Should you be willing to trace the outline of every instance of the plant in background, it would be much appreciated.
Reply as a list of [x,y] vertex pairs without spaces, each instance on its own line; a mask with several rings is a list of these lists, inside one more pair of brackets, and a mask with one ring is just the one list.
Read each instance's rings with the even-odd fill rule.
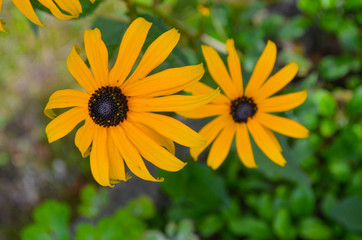
[[[225,95],[220,95],[209,104],[187,112],[180,112],[180,114],[188,118],[203,118],[213,116],[219,116],[200,130],[200,134],[208,140],[206,145],[191,148],[190,152],[195,161],[204,149],[214,141],[207,159],[207,164],[214,169],[218,168],[227,156],[235,134],[236,136],[236,148],[239,156],[244,165],[250,168],[257,167],[255,162],[248,132],[250,132],[255,142],[268,158],[279,165],[284,166],[286,162],[282,154],[282,149],[272,130],[287,136],[298,138],[307,138],[309,132],[305,127],[293,120],[268,113],[273,112],[283,112],[294,108],[305,102],[307,95],[306,90],[294,93],[271,97],[291,81],[298,71],[298,66],[294,61],[269,77],[275,64],[277,51],[276,46],[272,41],[268,42],[261,56],[255,66],[254,70],[244,91],[239,57],[236,51],[233,40],[229,39],[226,44],[228,55],[227,61],[229,68],[229,73],[220,57],[212,47],[203,45],[202,50],[210,73],[215,82],[220,86]],[[202,83],[198,82],[186,90],[197,96],[198,94],[212,92],[213,89]]]
[[52,109],[73,107],[50,122],[45,129],[50,143],[56,141],[69,133],[76,125],[85,120],[85,124],[76,132],[75,143],[84,158],[88,155],[91,143],[90,163],[93,176],[100,185],[111,186],[120,181],[126,181],[130,176],[125,173],[124,161],[133,173],[144,180],[155,181],[160,181],[164,179],[155,179],[148,171],[143,161],[142,157],[158,167],[168,171],[177,171],[183,168],[185,163],[174,156],[174,141],[184,146],[195,147],[205,144],[205,140],[198,134],[176,119],[151,112],[187,111],[201,106],[211,101],[219,92],[218,90],[198,96],[171,95],[200,80],[204,73],[203,64],[169,69],[147,76],[153,70],[157,67],[166,59],[178,42],[180,34],[174,29],[169,30],[156,39],[147,49],[136,69],[127,79],[145,41],[148,32],[152,24],[142,18],[137,18],[128,28],[123,38],[115,64],[111,71],[108,70],[108,52],[98,29],[86,31],[84,37],[85,50],[93,75],[80,57],[75,46],[68,57],[67,64],[70,72],[86,92],[75,90],[61,90],[54,93],[50,98],[44,110],[45,114],[53,119],[56,115]]
[[[52,0],[38,0],[37,2],[48,9],[55,17],[61,20],[67,20],[79,17],[82,12],[82,6],[79,0],[55,0],[55,2]],[[40,20],[36,14],[30,0],[12,0],[15,6],[33,23],[40,26],[45,26]],[[0,20],[0,31],[6,32],[5,31]],[[0,0],[0,13],[1,9],[3,0]],[[94,4],[95,0],[89,0]],[[68,14],[64,14],[63,11],[67,13]]]

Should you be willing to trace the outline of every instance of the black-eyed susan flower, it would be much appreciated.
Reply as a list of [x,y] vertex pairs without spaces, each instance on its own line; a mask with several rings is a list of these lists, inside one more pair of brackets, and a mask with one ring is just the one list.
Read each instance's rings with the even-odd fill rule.
[[[214,169],[218,168],[227,156],[235,135],[237,152],[243,164],[250,168],[256,167],[249,135],[250,133],[256,144],[270,160],[284,167],[286,161],[281,153],[282,149],[273,131],[288,136],[296,138],[307,138],[308,130],[296,121],[283,117],[271,114],[271,112],[282,112],[295,108],[304,102],[307,96],[306,90],[278,96],[272,96],[290,82],[298,72],[298,66],[294,61],[269,77],[275,64],[277,51],[275,43],[269,41],[255,66],[247,86],[243,90],[243,84],[240,61],[232,39],[229,39],[226,44],[228,55],[227,60],[229,72],[217,53],[212,47],[203,45],[202,50],[211,76],[223,91],[225,95],[221,94],[208,104],[194,110],[178,113],[189,118],[202,118],[214,116],[218,116],[203,127],[199,133],[208,140],[205,146],[191,147],[190,152],[191,156],[196,160],[202,151],[213,142],[207,160],[207,164]],[[213,89],[202,83],[197,82],[186,90],[196,95],[213,91]]]
[[46,132],[50,143],[56,141],[69,133],[75,126],[84,120],[84,125],[80,127],[75,136],[75,144],[85,158],[90,151],[90,164],[92,173],[96,181],[102,186],[111,186],[119,181],[125,181],[130,177],[125,172],[125,162],[131,172],[144,180],[157,181],[163,181],[155,178],[148,172],[142,157],[158,167],[168,171],[179,171],[186,164],[174,156],[174,142],[187,146],[200,146],[206,143],[205,139],[182,123],[171,117],[155,113],[156,112],[185,111],[204,105],[209,102],[219,93],[218,91],[200,96],[171,95],[198,81],[205,74],[202,64],[169,69],[150,75],[148,74],[166,59],[178,42],[180,36],[176,29],[169,30],[156,39],[148,48],[134,71],[130,73],[144,43],[149,30],[152,24],[141,18],[137,18],[128,28],[121,43],[118,56],[112,70],[108,71],[108,52],[98,29],[86,31],[84,37],[85,50],[92,72],[88,68],[78,54],[75,46],[67,59],[67,65],[70,72],[86,92],[68,89],[55,92],[50,98],[44,110],[45,114],[50,117],[56,117],[52,109],[72,107],[71,109],[58,116],[47,125]]
[[[35,0],[51,11],[52,14],[59,19],[64,20],[68,20],[73,18],[77,18],[82,12],[82,8],[81,4],[79,0]],[[29,20],[35,24],[40,26],[44,26],[36,14],[30,0],[11,0],[14,4]],[[0,19],[0,31],[6,32],[5,31],[2,25],[2,21]],[[0,13],[1,9],[3,0],[0,0]],[[89,0],[94,4],[95,0]]]

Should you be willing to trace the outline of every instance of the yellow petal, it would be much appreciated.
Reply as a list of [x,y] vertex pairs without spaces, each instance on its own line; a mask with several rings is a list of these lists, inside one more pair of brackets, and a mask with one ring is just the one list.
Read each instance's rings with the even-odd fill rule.
[[82,7],[79,1],[80,0],[54,0],[57,5],[63,10],[71,14],[72,16],[76,17],[80,16],[79,15],[82,11]]
[[[3,28],[2,26],[3,22],[0,18],[0,31],[5,32],[6,32]],[[1,12],[3,0],[0,0],[0,14]]]
[[[12,0],[14,4],[29,20],[35,24],[41,26],[45,26],[45,25],[41,23],[41,22],[37,16],[31,4],[30,0]],[[1,11],[2,0],[1,0],[0,5],[0,9]]]
[[171,29],[160,36],[149,46],[145,53],[136,69],[128,80],[127,84],[137,80],[142,79],[163,62],[167,58],[179,41],[180,35],[176,29]]
[[107,140],[107,129],[102,127],[97,126],[95,130],[94,140],[93,142],[92,149],[90,157],[90,161],[91,171],[95,180],[101,185],[104,186],[111,186],[109,178],[109,160]]
[[207,160],[207,165],[216,170],[221,164],[224,161],[228,154],[235,134],[236,128],[236,124],[229,124],[222,130],[215,140],[211,147]]
[[172,154],[164,148],[157,144],[153,139],[149,137],[139,129],[133,125],[130,121],[125,121],[122,125],[128,137],[144,158],[159,168],[168,171],[178,171],[183,168],[186,164],[177,158]]
[[277,50],[275,43],[271,41],[268,41],[266,46],[255,66],[253,72],[247,85],[245,91],[245,95],[251,97],[256,93],[260,86],[264,83],[271,73],[273,69],[276,60]]
[[113,130],[113,128],[108,128],[107,142],[108,148],[107,146],[109,158],[109,176],[111,184],[114,184],[120,181],[127,181],[130,177],[125,171],[124,161],[120,153],[116,147],[111,136],[110,136],[109,132]]
[[57,91],[51,95],[47,104],[44,110],[44,114],[50,118],[52,118],[56,117],[56,114],[51,110],[54,109],[59,108],[78,107],[82,107],[87,108],[89,99],[89,95],[81,91],[75,90],[67,89],[65,90],[61,90]]
[[[41,4],[48,8],[55,17],[61,20],[68,20],[73,18],[73,16],[64,14],[59,9],[57,5],[52,1],[54,0],[38,0]],[[17,0],[20,1],[24,1],[22,0]]]
[[129,98],[128,104],[130,111],[143,112],[147,111],[156,112],[165,112],[182,111],[186,111],[198,108],[208,103],[220,93],[218,89],[210,93],[196,96],[176,95],[154,98]]
[[164,147],[173,154],[175,154],[175,146],[172,140],[162,135],[150,128],[142,124],[135,122],[131,123],[133,124],[144,133],[148,136],[152,138],[157,144],[162,146]]
[[275,145],[275,146],[278,150],[278,151],[282,152],[282,148],[278,140],[273,132],[269,129],[264,127],[265,132],[266,132],[273,141]]
[[122,91],[128,96],[143,96],[152,97],[172,94],[178,92],[182,90],[187,86],[201,79],[204,73],[204,70],[202,64],[194,65],[176,68],[171,68],[149,76],[145,78],[141,81],[135,81],[129,84],[127,80],[124,86],[122,86]]
[[86,118],[88,112],[87,108],[85,108],[75,107],[63,113],[54,119],[47,125],[45,130],[48,137],[49,144],[63,137],[69,133],[73,128]]
[[218,54],[212,47],[204,45],[201,46],[201,47],[210,74],[214,80],[221,88],[224,92],[230,99],[234,99],[238,98],[238,93],[223,62]]
[[233,120],[229,114],[225,115],[222,115],[213,120],[207,124],[200,130],[199,134],[207,140],[206,144],[201,146],[195,147],[190,148],[190,154],[194,160],[197,160],[199,155],[203,150],[207,148],[216,137],[222,129],[228,125],[234,124]]
[[183,112],[177,111],[177,115],[178,114],[186,118],[197,119],[203,118],[220,115],[227,114],[229,114],[230,110],[230,106],[229,106],[225,104],[208,104],[203,106],[192,110],[186,111],[181,111]]
[[129,74],[141,50],[144,43],[149,30],[152,24],[144,19],[140,17],[133,21],[128,28],[124,35],[120,46],[118,55],[115,64],[110,73],[110,83],[112,86],[116,85],[120,86],[124,82],[126,78]]
[[241,124],[237,124],[236,135],[236,147],[238,155],[245,166],[249,168],[254,168],[258,167],[255,162],[255,161],[248,131],[245,123],[239,123]]
[[113,128],[110,132],[113,141],[118,150],[125,161],[130,171],[134,173],[137,176],[144,180],[160,182],[163,181],[163,178],[159,179],[155,179],[149,172],[146,167],[139,153],[135,147],[130,141],[127,136],[123,128],[119,124],[119,126]]
[[284,135],[296,138],[307,138],[309,133],[309,130],[297,122],[293,120],[286,118],[269,114],[267,113],[259,112],[254,116],[256,120],[257,120],[264,126],[274,131]]
[[129,112],[128,116],[128,120],[138,122],[147,126],[158,132],[163,135],[182,145],[187,146],[199,146],[205,144],[206,140],[203,138],[196,132],[191,129],[181,122],[171,117],[163,115],[151,113],[145,113]]
[[288,94],[286,94],[269,98],[266,99],[257,104],[258,106],[258,110],[264,112],[282,112],[290,110],[295,108],[300,105],[306,100],[307,96],[307,92],[308,91],[305,90],[297,92]]
[[68,70],[81,86],[90,94],[91,94],[97,89],[102,86],[100,85],[102,84],[98,84],[94,79],[88,67],[87,66],[78,54],[77,51],[78,46],[74,46],[72,50],[67,59],[67,62]]
[[226,49],[228,53],[227,61],[232,81],[233,81],[235,89],[236,89],[238,96],[239,97],[243,96],[243,86],[242,73],[240,61],[238,54],[235,48],[234,40],[232,39],[228,39],[226,43]]
[[[197,95],[204,94],[214,91],[215,89],[212,88],[205,84],[201,82],[195,82],[184,89],[185,92],[189,92],[193,94],[193,95]],[[225,104],[230,105],[231,103],[229,99],[222,94],[220,94],[210,103],[221,104]]]
[[90,152],[89,153],[89,148],[93,140],[96,127],[98,127],[93,121],[90,117],[86,117],[86,120],[84,125],[77,130],[75,137],[75,145],[77,146],[81,153],[83,158],[87,157]]
[[101,32],[96,28],[93,30],[86,30],[84,36],[84,41],[86,54],[92,70],[96,82],[102,86],[107,86],[109,82],[108,58],[108,52],[106,47],[104,43],[101,38]]
[[268,81],[257,91],[253,97],[254,97],[255,101],[260,101],[272,95],[277,92],[284,87],[294,78],[297,73],[298,69],[298,66],[296,62],[292,62],[280,70],[268,79]]
[[286,162],[284,158],[276,146],[273,140],[265,130],[259,123],[257,120],[253,119],[249,119],[247,123],[247,127],[249,130],[254,140],[257,145],[264,153],[267,157],[277,164],[281,166],[284,166]]

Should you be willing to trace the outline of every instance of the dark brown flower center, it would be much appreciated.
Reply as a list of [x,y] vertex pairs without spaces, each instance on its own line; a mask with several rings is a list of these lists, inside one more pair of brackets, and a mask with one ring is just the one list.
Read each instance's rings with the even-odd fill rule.
[[257,110],[257,107],[252,98],[249,98],[244,96],[232,101],[231,106],[230,113],[232,116],[235,122],[239,123],[243,122],[247,122],[247,119],[254,116]]
[[102,87],[96,90],[92,95],[88,103],[88,108],[89,114],[93,121],[97,124],[104,127],[116,126],[125,119],[127,118],[128,107],[127,103],[128,103],[126,96],[123,95],[121,89],[118,87],[105,86],[107,87]]

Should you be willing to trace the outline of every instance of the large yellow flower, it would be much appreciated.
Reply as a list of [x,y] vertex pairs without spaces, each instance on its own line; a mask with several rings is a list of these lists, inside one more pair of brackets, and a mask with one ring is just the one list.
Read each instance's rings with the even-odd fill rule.
[[84,37],[85,50],[92,72],[88,68],[78,54],[75,46],[67,59],[67,65],[70,72],[86,92],[75,90],[61,90],[54,93],[50,98],[44,112],[48,117],[56,117],[52,109],[59,108],[74,107],[52,120],[46,127],[46,133],[50,143],[56,141],[69,133],[76,125],[85,120],[85,124],[76,132],[75,143],[85,158],[92,143],[90,158],[91,171],[96,181],[102,186],[111,186],[119,181],[125,181],[130,177],[125,172],[124,161],[132,173],[145,180],[158,181],[163,179],[155,179],[148,171],[143,161],[142,157],[158,167],[168,171],[179,171],[186,164],[174,156],[175,147],[173,141],[185,146],[201,146],[207,142],[199,134],[175,119],[155,112],[185,111],[204,105],[212,100],[220,91],[215,91],[210,94],[199,96],[171,95],[198,81],[204,74],[203,64],[169,69],[147,76],[154,69],[166,59],[178,42],[180,36],[176,29],[169,30],[156,39],[147,49],[137,67],[130,75],[130,73],[144,43],[149,30],[152,24],[141,18],[137,18],[129,27],[124,35],[116,62],[111,71],[108,70],[108,52],[98,29],[86,31]]
[[[59,19],[64,20],[68,20],[73,18],[77,18],[82,12],[82,7],[79,0],[36,0],[41,4],[50,10],[53,15]],[[30,0],[12,0],[14,4],[29,20],[35,24],[40,26],[44,26],[39,19],[35,12]],[[6,32],[5,31],[2,25],[2,21],[0,19],[0,31]],[[4,0],[0,0],[0,13],[3,1]],[[94,4],[95,0],[89,0]],[[63,11],[69,13],[64,15]]]
[[[307,90],[278,96],[272,96],[290,82],[298,72],[298,65],[294,62],[289,64],[270,77],[276,58],[276,46],[272,41],[268,42],[261,56],[256,64],[250,79],[244,92],[240,61],[233,42],[230,38],[226,44],[228,55],[227,60],[229,69],[229,73],[223,62],[215,50],[209,46],[201,46],[211,76],[223,91],[225,95],[221,94],[208,104],[192,111],[178,113],[189,118],[202,118],[214,116],[218,116],[202,128],[199,133],[207,139],[207,145],[191,148],[190,153],[195,160],[204,149],[213,142],[207,160],[207,164],[214,169],[218,168],[225,159],[228,153],[235,134],[236,136],[236,147],[238,155],[245,166],[252,168],[257,166],[255,162],[249,135],[249,131],[257,146],[273,161],[283,167],[286,162],[281,153],[282,149],[277,139],[272,131],[295,138],[306,138],[309,131],[300,124],[290,119],[270,114],[270,112],[282,112],[295,108],[304,102],[307,96]],[[196,95],[214,90],[203,83],[198,82],[186,90]]]

